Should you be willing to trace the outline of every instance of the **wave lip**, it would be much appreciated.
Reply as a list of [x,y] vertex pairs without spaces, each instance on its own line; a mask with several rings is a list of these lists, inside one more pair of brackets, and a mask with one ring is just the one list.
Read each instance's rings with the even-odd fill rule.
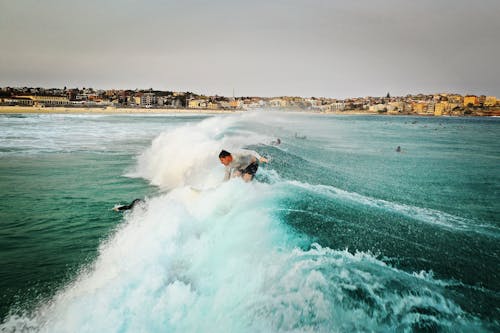
[[494,237],[499,237],[499,230],[495,226],[471,224],[470,220],[450,214],[436,210],[397,203],[365,196],[360,194],[343,190],[332,186],[324,185],[313,185],[296,181],[288,181],[289,184],[310,191],[333,198],[338,198],[358,204],[385,210],[400,214],[418,221],[440,226],[441,227],[454,230],[470,232],[476,232]]

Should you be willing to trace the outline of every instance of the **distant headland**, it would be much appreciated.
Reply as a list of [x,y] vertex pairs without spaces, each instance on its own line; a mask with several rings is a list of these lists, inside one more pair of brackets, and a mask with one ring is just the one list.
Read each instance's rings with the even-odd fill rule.
[[323,113],[413,115],[446,116],[500,116],[500,100],[493,96],[479,95],[463,95],[452,93],[423,94],[400,96],[392,96],[388,93],[380,97],[360,97],[340,99],[321,97],[293,97],[289,96],[271,97],[243,97],[207,96],[190,92],[161,91],[152,89],[142,90],[105,90],[89,88],[62,88],[2,87],[0,91],[0,113],[25,112],[98,112],[111,113],[148,112],[154,113],[169,112],[227,112],[257,110],[303,111]]

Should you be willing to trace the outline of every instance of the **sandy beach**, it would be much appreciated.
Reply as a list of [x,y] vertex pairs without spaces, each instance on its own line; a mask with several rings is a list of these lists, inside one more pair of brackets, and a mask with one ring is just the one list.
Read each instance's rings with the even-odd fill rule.
[[[158,108],[116,108],[112,107],[102,108],[78,108],[56,107],[40,107],[18,106],[0,106],[0,114],[36,113],[43,114],[126,114],[226,114],[246,112],[252,112],[245,110],[204,109],[180,109]],[[331,111],[327,112],[323,111],[301,110],[300,111],[294,110],[278,110],[282,112],[321,114],[368,115],[376,113],[361,110],[339,111]],[[273,110],[269,112],[279,111],[277,110]]]
[[52,113],[57,114],[84,114],[88,113],[95,114],[165,114],[169,113],[186,114],[216,114],[242,112],[241,111],[237,111],[218,109],[173,109],[163,108],[159,109],[133,108],[116,108],[112,107],[102,108],[77,108],[55,107],[40,107],[18,106],[0,106],[0,114],[33,113],[48,114]]

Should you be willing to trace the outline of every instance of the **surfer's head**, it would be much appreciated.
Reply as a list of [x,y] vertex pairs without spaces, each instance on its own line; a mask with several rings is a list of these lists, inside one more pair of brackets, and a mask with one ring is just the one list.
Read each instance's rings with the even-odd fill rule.
[[222,150],[219,155],[219,158],[222,164],[226,166],[230,164],[233,158],[232,157],[231,153],[227,152],[229,151]]

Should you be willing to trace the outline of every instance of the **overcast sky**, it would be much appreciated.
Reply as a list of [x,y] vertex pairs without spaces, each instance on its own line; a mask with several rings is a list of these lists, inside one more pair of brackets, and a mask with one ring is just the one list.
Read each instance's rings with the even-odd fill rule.
[[500,0],[332,0],[328,1],[312,0],[91,0],[82,1],[62,0],[0,0],[0,86],[16,86],[122,88],[149,88],[231,96],[234,88],[236,96],[309,96],[344,97],[394,95],[441,92],[450,92],[494,95],[500,97]]

